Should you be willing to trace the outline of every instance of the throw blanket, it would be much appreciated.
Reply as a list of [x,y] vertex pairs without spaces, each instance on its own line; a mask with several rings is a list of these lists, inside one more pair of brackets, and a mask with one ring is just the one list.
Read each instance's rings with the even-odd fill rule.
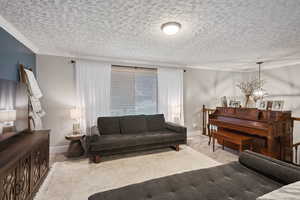
[[25,69],[26,75],[27,75],[28,83],[29,90],[31,94],[31,96],[32,96],[38,99],[42,97],[43,96],[36,80],[34,76],[33,72],[27,69]]
[[38,84],[32,71],[28,70],[29,69],[24,69],[27,77],[27,86],[29,91],[30,103],[32,109],[29,114],[31,116],[30,125],[31,129],[34,130],[39,130],[43,129],[43,127],[41,117],[45,116],[45,112],[42,108],[39,99],[43,96]]

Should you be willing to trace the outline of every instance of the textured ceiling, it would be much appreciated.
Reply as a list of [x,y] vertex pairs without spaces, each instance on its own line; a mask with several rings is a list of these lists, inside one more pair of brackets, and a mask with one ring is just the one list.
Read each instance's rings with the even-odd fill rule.
[[[81,57],[102,57],[112,59],[149,61],[196,67],[202,67],[228,69],[244,69],[256,65],[252,64],[258,60],[267,60],[266,65],[272,66],[288,65],[300,62],[300,0],[167,0],[29,0],[0,0],[0,14],[20,31],[24,36],[35,44],[43,54],[70,55]],[[182,24],[182,28],[179,33],[173,36],[164,35],[160,29],[161,24],[170,21],[176,21]]]

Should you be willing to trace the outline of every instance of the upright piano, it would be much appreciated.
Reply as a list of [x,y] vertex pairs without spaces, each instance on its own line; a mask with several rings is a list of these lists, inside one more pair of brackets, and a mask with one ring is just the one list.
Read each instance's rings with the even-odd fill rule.
[[[253,141],[254,151],[278,159],[290,162],[292,162],[293,155],[292,147],[293,135],[292,126],[291,111],[279,111],[263,110],[259,110],[255,108],[239,108],[221,107],[217,107],[214,113],[210,114],[208,122],[210,126],[212,125],[216,126],[218,131],[224,130],[229,131],[236,134],[242,134],[253,137]],[[230,148],[235,148],[234,144],[223,144]]]

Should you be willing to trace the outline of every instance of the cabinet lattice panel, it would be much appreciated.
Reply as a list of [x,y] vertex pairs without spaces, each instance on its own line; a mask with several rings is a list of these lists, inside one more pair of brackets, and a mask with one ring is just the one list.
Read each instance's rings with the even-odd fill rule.
[[44,130],[42,131],[37,131],[33,133],[27,133],[21,134],[11,138],[4,143],[1,144],[0,155],[0,200],[33,200],[35,192],[37,192],[43,181],[46,178],[49,168],[48,164],[49,160],[49,130]]
[[36,185],[38,181],[40,178],[40,160],[41,154],[40,150],[36,150],[38,151],[33,152],[33,178],[32,176],[33,185]]
[[27,158],[21,161],[19,169],[19,180],[17,184],[19,191],[17,191],[18,199],[19,200],[26,200],[26,199],[30,194],[30,161],[30,157],[27,157]]
[[15,192],[16,174],[16,169],[13,169],[5,176],[4,177],[1,181],[1,186],[3,189],[1,200],[15,200]]

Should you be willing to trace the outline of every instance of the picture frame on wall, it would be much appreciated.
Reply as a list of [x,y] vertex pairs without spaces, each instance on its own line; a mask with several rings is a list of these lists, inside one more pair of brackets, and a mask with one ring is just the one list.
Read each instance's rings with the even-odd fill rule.
[[282,111],[284,107],[284,101],[282,100],[275,100],[274,102],[273,100],[272,109],[272,110],[277,111]]

